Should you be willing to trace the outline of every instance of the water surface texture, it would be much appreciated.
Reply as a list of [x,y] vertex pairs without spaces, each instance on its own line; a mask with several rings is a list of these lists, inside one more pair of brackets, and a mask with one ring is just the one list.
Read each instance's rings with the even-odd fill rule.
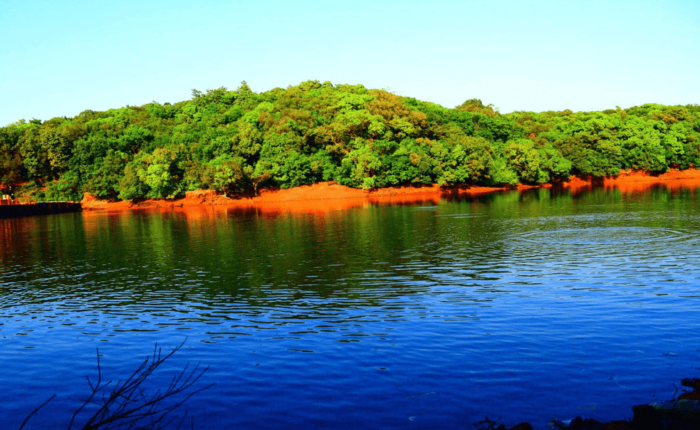
[[57,392],[57,398],[31,420],[28,428],[64,428],[80,399],[89,391],[84,375],[96,375],[95,354],[99,347],[105,378],[126,377],[158,344],[166,350],[188,340],[163,370],[168,375],[192,361],[211,366],[202,382],[218,384],[190,400],[187,407],[198,428],[469,428],[484,416],[512,425],[526,420],[543,429],[547,420],[581,415],[603,420],[631,417],[630,406],[671,397],[680,378],[699,375],[700,357],[700,190],[653,188],[627,195],[615,189],[596,189],[578,194],[548,189],[493,194],[467,200],[441,200],[435,205],[372,205],[322,214],[303,214],[203,209],[188,211],[72,214],[0,221],[0,420],[3,428],[18,428],[23,419],[48,396]]

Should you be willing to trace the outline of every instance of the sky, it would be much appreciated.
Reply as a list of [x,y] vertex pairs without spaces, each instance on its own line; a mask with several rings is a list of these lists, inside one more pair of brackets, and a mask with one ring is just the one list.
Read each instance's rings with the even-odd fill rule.
[[58,116],[74,116],[86,109],[99,110],[156,102],[177,102],[191,98],[191,89],[237,88],[244,79],[256,93],[313,79],[340,84],[358,84],[452,107],[474,97],[495,105],[501,112],[561,110],[588,111],[640,105],[646,103],[677,104],[700,104],[700,0],[632,1],[517,1],[513,0],[353,1],[192,1],[166,0],[74,1],[0,0],[0,126],[22,119],[48,119]]

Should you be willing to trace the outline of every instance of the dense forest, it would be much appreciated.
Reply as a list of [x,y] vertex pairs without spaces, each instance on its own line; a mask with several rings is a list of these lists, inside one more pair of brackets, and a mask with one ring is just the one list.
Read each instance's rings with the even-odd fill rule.
[[657,173],[700,165],[700,105],[677,106],[648,105],[597,112],[516,112],[504,114],[474,98],[453,109],[380,90],[371,90],[359,85],[333,85],[329,82],[307,81],[297,86],[260,93],[253,92],[244,81],[235,92],[222,88],[201,92],[193,89],[191,100],[173,104],[152,103],[99,112],[87,110],[72,118],[20,121],[0,129],[0,182],[5,193],[42,200],[80,200],[84,191],[105,199],[177,198],[194,189],[213,189],[223,193],[257,193],[260,188],[276,187],[287,188],[323,181],[334,181],[347,186],[366,189],[406,184],[470,184],[491,185],[554,182],[576,174],[599,176],[615,175],[622,169],[636,169]]

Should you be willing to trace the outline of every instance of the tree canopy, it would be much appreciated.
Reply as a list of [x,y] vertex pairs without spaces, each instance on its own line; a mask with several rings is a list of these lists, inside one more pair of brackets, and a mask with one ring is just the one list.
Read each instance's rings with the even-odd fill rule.
[[700,165],[700,107],[648,104],[638,107],[592,112],[517,112],[505,114],[475,98],[453,109],[356,85],[334,85],[329,82],[307,81],[296,86],[259,93],[253,92],[244,81],[234,92],[222,87],[204,92],[193,90],[191,100],[174,104],[153,102],[139,107],[130,106],[99,112],[87,110],[73,118],[21,121],[0,128],[0,184],[8,188],[24,182],[24,190],[44,199],[79,199],[84,191],[105,199],[176,198],[189,190],[212,189],[222,193],[255,192],[264,187],[288,188],[328,180],[359,189],[409,184],[474,184],[491,185],[552,182],[577,174],[601,176],[618,174],[621,169],[638,169],[654,173]]

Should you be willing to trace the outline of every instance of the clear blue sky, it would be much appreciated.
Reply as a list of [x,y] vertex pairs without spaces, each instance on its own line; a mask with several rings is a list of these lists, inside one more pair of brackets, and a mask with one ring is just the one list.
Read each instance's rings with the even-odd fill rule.
[[99,110],[151,102],[176,102],[190,98],[191,90],[224,86],[234,89],[245,79],[255,92],[293,85],[310,78],[337,83],[359,83],[451,107],[473,97],[498,106],[503,113],[515,110],[597,110],[650,103],[677,104],[700,103],[700,0],[632,1],[503,1],[495,0],[449,1],[279,1],[70,1],[0,0],[0,126],[21,119],[73,116],[86,109]]

